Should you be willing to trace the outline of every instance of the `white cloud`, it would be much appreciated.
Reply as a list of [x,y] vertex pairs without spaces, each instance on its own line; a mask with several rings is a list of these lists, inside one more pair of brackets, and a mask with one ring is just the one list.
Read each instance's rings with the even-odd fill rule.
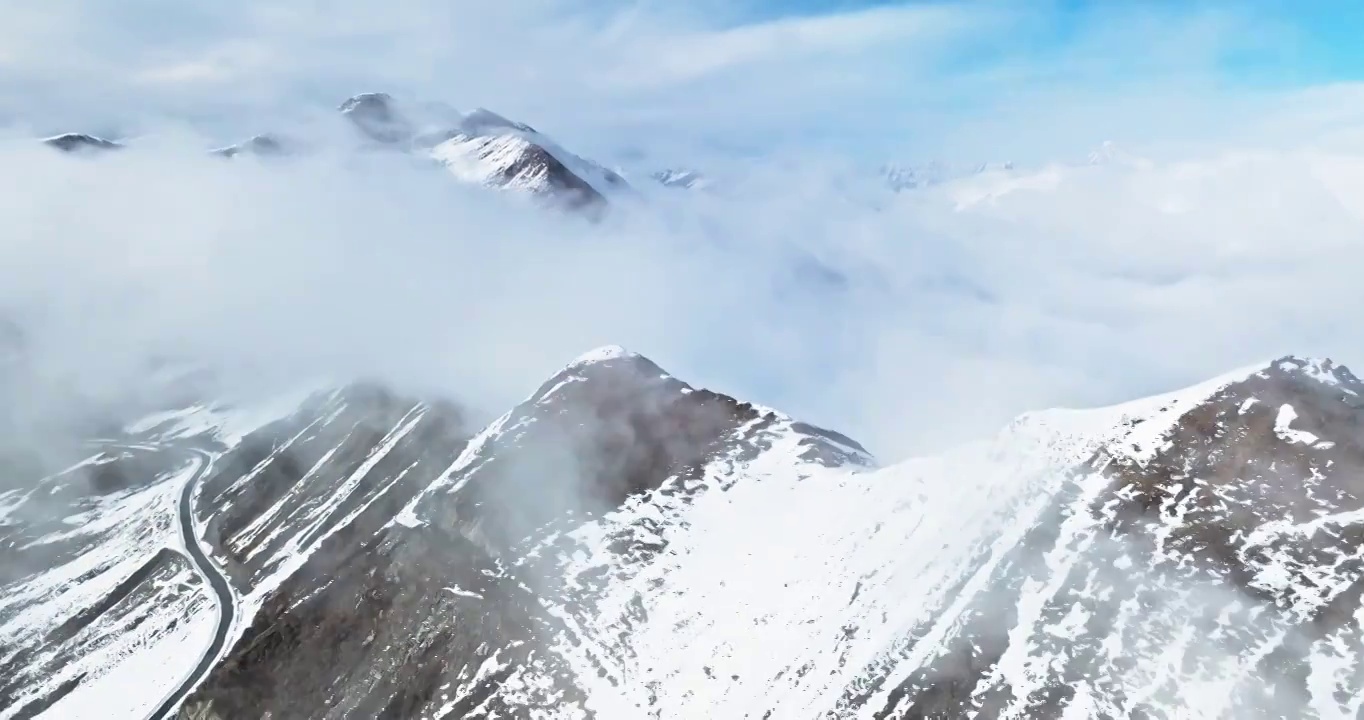
[[[1364,338],[1355,328],[1364,205],[1355,191],[1364,175],[1360,90],[1352,85],[1273,93],[1237,92],[1217,84],[1212,60],[1244,24],[1238,15],[1111,14],[1043,53],[1023,53],[1021,40],[995,56],[972,54],[1009,33],[1033,38],[1040,20],[1009,6],[929,6],[737,25],[685,9],[583,12],[567,3],[245,3],[223,10],[142,0],[117,18],[74,0],[7,6],[0,98],[6,112],[33,126],[138,121],[147,133],[134,150],[89,161],[60,156],[15,136],[0,151],[0,303],[38,319],[53,346],[52,369],[108,384],[121,362],[154,349],[195,351],[253,371],[375,373],[407,385],[438,386],[491,407],[516,398],[559,364],[594,344],[626,343],[688,378],[842,428],[889,456],[987,430],[1029,407],[1123,400],[1284,352],[1323,353],[1364,364]],[[259,132],[290,114],[333,105],[351,91],[391,88],[424,99],[491,106],[588,151],[629,145],[746,181],[720,197],[678,195],[594,227],[456,184],[438,170],[392,157],[325,153],[282,163],[220,162],[199,152],[217,140],[183,129],[207,114],[231,119],[209,132]],[[1114,136],[1153,158],[1148,168],[1045,166],[894,197],[847,179],[846,164],[810,138],[811,129],[844,128],[842,150],[881,160],[899,146],[966,162],[1016,154],[1082,159],[1092,143]],[[756,160],[714,150],[716,138],[762,143]],[[843,281],[812,280],[810,256],[838,269]],[[144,22],[149,14],[175,11],[161,26]],[[1158,35],[1150,57],[1133,55]]]

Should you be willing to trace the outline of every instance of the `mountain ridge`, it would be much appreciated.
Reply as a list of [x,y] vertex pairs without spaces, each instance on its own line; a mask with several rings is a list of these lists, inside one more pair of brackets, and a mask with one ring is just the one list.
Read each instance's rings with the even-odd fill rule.
[[[367,149],[392,150],[428,157],[461,181],[495,189],[520,191],[572,209],[598,213],[612,198],[633,192],[629,182],[621,174],[573,153],[527,124],[515,122],[482,107],[466,113],[444,106],[403,102],[384,92],[364,92],[348,98],[336,108],[336,113],[355,133]],[[210,155],[230,159],[246,156],[281,157],[305,151],[304,143],[272,133],[261,133],[241,142],[207,150]],[[127,144],[76,132],[45,138],[43,144],[68,153],[126,149]]]
[[[1291,709],[1317,718],[1358,709],[1364,663],[1351,646],[1359,631],[1364,494],[1352,469],[1364,467],[1364,382],[1331,361],[1283,357],[1177,391],[1107,408],[1026,413],[989,440],[882,467],[855,441],[763,407],[687,385],[641,355],[611,345],[585,353],[548,378],[512,410],[477,430],[459,407],[403,398],[372,385],[315,394],[302,406],[246,421],[194,411],[131,425],[133,455],[97,455],[80,468],[117,468],[116,494],[84,501],[95,524],[76,532],[78,559],[136,539],[146,550],[95,576],[134,585],[110,605],[96,587],[59,606],[41,600],[58,575],[21,578],[0,592],[0,636],[24,649],[0,656],[0,667],[35,684],[0,687],[0,718],[82,715],[92,689],[149,651],[105,651],[122,617],[173,638],[175,615],[202,629],[204,585],[185,569],[155,570],[183,578],[150,595],[134,564],[164,554],[129,519],[184,481],[137,479],[171,448],[203,447],[214,458],[194,500],[195,523],[243,605],[228,651],[179,711],[182,718],[499,717],[1040,717],[1215,716]],[[0,547],[58,545],[59,533],[5,523],[26,500],[0,494]],[[69,610],[84,606],[81,635],[51,635]],[[145,515],[169,533],[173,511]],[[1158,651],[1180,653],[1183,665],[1157,663]],[[38,681],[51,662],[71,666]],[[1276,642],[1291,630],[1307,645]],[[41,637],[68,638],[39,650]]]

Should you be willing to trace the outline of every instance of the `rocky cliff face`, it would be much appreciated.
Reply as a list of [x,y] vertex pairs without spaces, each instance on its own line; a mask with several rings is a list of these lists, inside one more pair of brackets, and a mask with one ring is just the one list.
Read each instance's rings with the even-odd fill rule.
[[[991,440],[880,469],[855,441],[760,407],[686,385],[641,356],[608,347],[575,361],[481,431],[454,405],[402,399],[375,385],[355,385],[253,413],[203,406],[156,415],[92,446],[89,459],[24,491],[0,493],[0,541],[8,569],[0,595],[0,717],[142,717],[191,677],[192,691],[176,711],[181,718],[790,718],[1355,717],[1364,701],[1361,661],[1363,382],[1331,363],[1287,358],[1171,394],[1108,409],[1030,413]],[[185,521],[227,583],[232,617],[176,534]],[[218,633],[222,652],[204,657]]]

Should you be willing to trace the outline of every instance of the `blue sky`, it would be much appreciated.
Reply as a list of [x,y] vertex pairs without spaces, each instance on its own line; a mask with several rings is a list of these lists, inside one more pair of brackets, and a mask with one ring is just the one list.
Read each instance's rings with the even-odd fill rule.
[[[1364,45],[1358,41],[1364,29],[1364,3],[1347,0],[1314,0],[1305,3],[1286,0],[1239,0],[1235,2],[1212,2],[1192,0],[1159,0],[1140,2],[1133,0],[1038,0],[1030,3],[1013,5],[1025,16],[1030,15],[1038,21],[1027,25],[1031,31],[1014,36],[1011,50],[1030,49],[1041,54],[1082,38],[1087,30],[1109,18],[1133,11],[1162,15],[1172,19],[1219,12],[1242,17],[1247,26],[1261,25],[1260,30],[1275,37],[1245,52],[1230,52],[1223,66],[1228,81],[1248,83],[1312,83],[1364,79]],[[935,4],[913,0],[757,0],[733,5],[736,18],[753,22],[795,16],[816,16],[850,12],[880,6]]]
[[1364,55],[1355,39],[1364,27],[1364,5],[1336,0],[1317,2],[1087,2],[1079,0],[875,3],[846,0],[695,0],[689,3],[568,0],[530,0],[493,4],[461,0],[399,0],[382,8],[361,0],[317,4],[252,0],[226,5],[200,0],[128,0],[114,8],[97,0],[11,0],[0,36],[0,116],[38,130],[136,128],[167,119],[188,120],[225,138],[327,109],[354,92],[381,89],[465,107],[484,105],[548,128],[600,154],[649,144],[663,158],[714,152],[817,151],[871,156],[958,157],[966,162],[1078,155],[1107,138],[1131,144],[1218,132],[1226,108],[1241,112],[1266,92],[1280,93],[1364,77]]

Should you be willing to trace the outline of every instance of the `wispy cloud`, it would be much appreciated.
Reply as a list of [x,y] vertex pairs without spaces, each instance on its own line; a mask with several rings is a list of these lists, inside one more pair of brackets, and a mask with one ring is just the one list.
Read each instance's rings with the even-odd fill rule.
[[699,28],[671,34],[653,27],[638,35],[626,35],[625,47],[638,61],[607,77],[628,86],[668,86],[757,66],[788,74],[807,69],[804,63],[866,59],[869,55],[891,51],[901,58],[929,59],[986,27],[986,14],[947,6],[914,5],[910,6],[883,6],[830,15],[781,18],[721,29]]

